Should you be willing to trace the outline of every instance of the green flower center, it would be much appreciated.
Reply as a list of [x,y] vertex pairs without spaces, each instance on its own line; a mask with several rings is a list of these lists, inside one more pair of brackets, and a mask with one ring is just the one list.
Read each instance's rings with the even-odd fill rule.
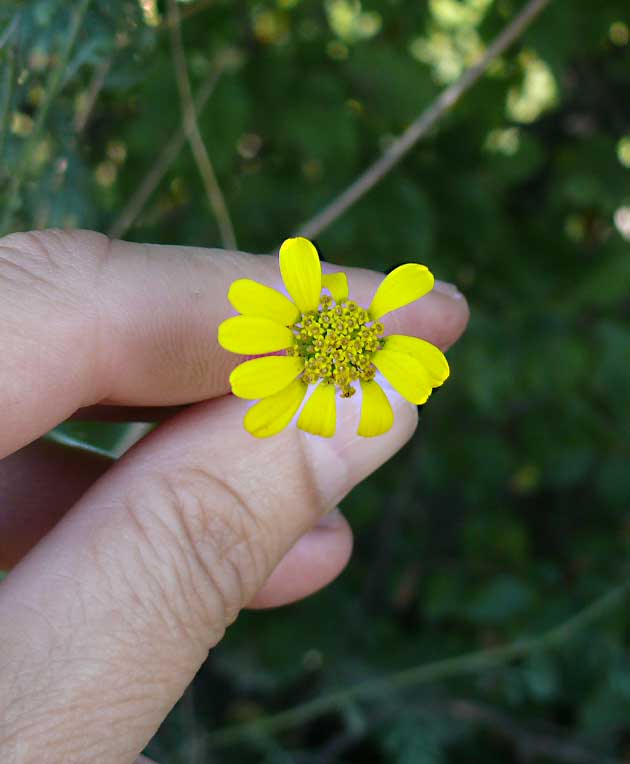
[[371,322],[368,312],[352,301],[337,303],[329,296],[322,295],[319,309],[302,315],[300,319],[292,328],[296,337],[296,344],[289,350],[289,354],[303,358],[305,362],[303,381],[307,384],[313,384],[321,380],[339,387],[342,397],[349,398],[356,392],[352,383],[358,380],[370,381],[375,377],[376,369],[372,362],[372,355],[383,346],[382,339],[384,328],[381,323]]

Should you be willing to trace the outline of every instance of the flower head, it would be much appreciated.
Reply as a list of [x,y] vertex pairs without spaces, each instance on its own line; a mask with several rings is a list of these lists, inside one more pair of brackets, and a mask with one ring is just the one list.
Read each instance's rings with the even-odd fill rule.
[[381,317],[420,298],[433,288],[434,278],[425,266],[411,263],[400,266],[387,275],[376,291],[369,307],[365,309],[349,299],[348,279],[344,273],[322,274],[318,253],[311,242],[302,237],[284,241],[279,256],[281,275],[290,299],[276,290],[249,279],[239,279],[231,285],[227,298],[240,315],[224,320],[219,327],[218,340],[222,347],[234,353],[261,356],[241,363],[230,375],[231,391],[240,398],[258,400],[246,413],[243,426],[255,437],[268,437],[284,429],[294,417],[313,386],[296,422],[299,429],[325,437],[333,436],[336,425],[336,393],[346,399],[361,391],[361,411],[358,434],[367,437],[383,434],[393,426],[393,410],[383,389],[376,378],[380,373],[394,390],[413,404],[424,404],[434,388],[441,385],[449,375],[448,363],[440,350],[425,340],[405,335],[385,335]]

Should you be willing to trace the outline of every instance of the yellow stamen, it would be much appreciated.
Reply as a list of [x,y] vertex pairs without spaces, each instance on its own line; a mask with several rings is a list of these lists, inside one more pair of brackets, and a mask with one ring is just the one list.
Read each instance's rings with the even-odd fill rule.
[[296,345],[290,349],[291,354],[304,358],[305,368],[302,378],[306,384],[314,384],[320,380],[338,386],[341,397],[348,398],[356,393],[353,383],[360,381],[370,381],[375,377],[376,369],[372,362],[372,355],[383,346],[381,340],[385,327],[379,322],[371,322],[367,311],[351,301],[336,303],[330,296],[323,294],[317,311],[302,315],[300,319],[293,327],[296,338]]

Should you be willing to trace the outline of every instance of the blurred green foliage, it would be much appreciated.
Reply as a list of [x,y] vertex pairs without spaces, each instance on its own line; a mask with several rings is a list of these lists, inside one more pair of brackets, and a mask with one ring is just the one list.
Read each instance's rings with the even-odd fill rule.
[[[442,279],[455,281],[468,297],[473,314],[467,335],[449,355],[453,376],[422,413],[419,434],[401,454],[353,492],[344,505],[358,536],[354,558],[339,582],[307,601],[277,612],[245,614],[210,658],[150,748],[169,761],[185,761],[202,731],[273,712],[354,682],[419,663],[499,644],[550,628],[628,575],[630,466],[630,16],[627,0],[557,0],[453,111],[377,188],[320,236],[317,243],[326,259],[384,270],[405,260],[424,262]],[[462,72],[519,8],[513,0],[328,0],[194,0],[180,5],[189,70],[195,90],[220,66],[221,77],[199,121],[243,250],[268,251],[342,189],[448,84]],[[147,0],[94,0],[86,5],[55,0],[5,0],[0,7],[0,149],[0,202],[8,230],[53,226],[121,230],[117,221],[181,121],[163,5]],[[626,761],[630,755],[630,667],[627,609],[556,649],[486,672],[340,709],[280,736],[250,740],[219,755],[226,762],[395,762],[399,764]],[[216,246],[220,240],[192,155],[185,145],[138,215],[121,233],[133,240]],[[72,435],[111,449],[125,432],[73,424]],[[73,23],[80,26],[64,63]],[[557,747],[530,747],[544,736]]]

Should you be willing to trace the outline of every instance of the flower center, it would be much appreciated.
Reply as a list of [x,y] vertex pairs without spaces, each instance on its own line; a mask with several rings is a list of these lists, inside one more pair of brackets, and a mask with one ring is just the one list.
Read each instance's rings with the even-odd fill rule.
[[314,384],[319,380],[339,386],[342,397],[349,398],[356,392],[352,383],[358,380],[370,381],[375,377],[376,369],[372,362],[372,355],[382,347],[383,324],[376,322],[371,322],[367,311],[351,301],[336,303],[328,295],[322,295],[319,309],[302,315],[301,319],[292,328],[298,341],[288,352],[305,360],[303,380],[306,384]]

